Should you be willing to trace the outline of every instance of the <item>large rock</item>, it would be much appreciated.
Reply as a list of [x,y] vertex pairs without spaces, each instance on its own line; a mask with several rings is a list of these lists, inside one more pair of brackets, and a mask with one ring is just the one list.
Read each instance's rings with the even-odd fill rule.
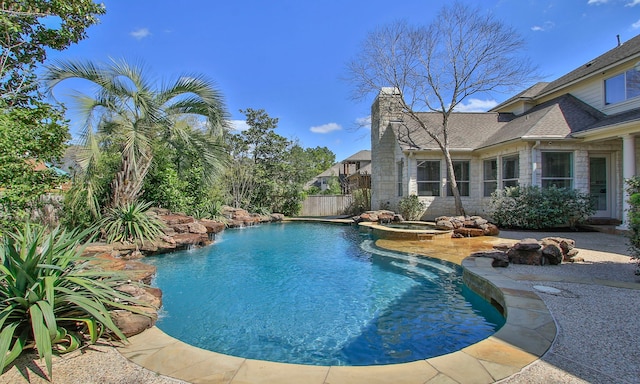
[[532,251],[539,250],[541,247],[540,243],[536,240],[532,238],[525,238],[516,243],[512,248],[517,250],[528,251]]
[[558,246],[561,250],[563,257],[563,261],[574,261],[573,258],[577,255],[578,251],[575,247],[575,240],[571,239],[556,237],[546,237],[541,240],[542,244],[545,245],[550,244],[554,244]]
[[516,264],[535,265],[542,265],[542,253],[540,249],[533,250],[519,249],[513,248],[506,252],[510,263]]
[[159,309],[162,305],[162,293],[160,289],[153,287],[142,286],[137,284],[129,283],[128,284],[124,284],[116,288],[119,291],[126,293],[136,300],[149,305],[155,309]]
[[561,264],[563,260],[563,254],[561,248],[556,244],[546,244],[542,249],[542,254],[546,264],[557,265]]
[[216,221],[207,219],[200,219],[199,221],[206,229],[207,233],[218,233],[224,230],[225,228],[225,224],[221,222]]
[[145,312],[145,315],[124,310],[114,310],[110,312],[111,317],[115,324],[123,333],[127,337],[129,337],[140,333],[154,325],[157,319],[157,315],[155,311],[151,311],[147,308],[141,307],[136,307]]
[[484,231],[479,228],[462,227],[454,229],[454,233],[461,235],[464,237],[475,237],[484,236]]

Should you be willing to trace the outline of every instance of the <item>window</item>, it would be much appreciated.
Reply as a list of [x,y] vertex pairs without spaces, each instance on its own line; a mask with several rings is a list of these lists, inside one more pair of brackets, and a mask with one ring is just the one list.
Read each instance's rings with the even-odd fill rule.
[[542,187],[547,188],[553,186],[560,188],[573,188],[573,154],[570,152],[542,152]]
[[402,197],[403,195],[403,172],[404,164],[403,160],[402,160],[397,163],[397,175],[398,179],[397,184],[397,189],[398,197]]
[[440,196],[440,161],[418,161],[417,166],[417,178],[418,196]]
[[485,197],[489,197],[497,188],[498,183],[497,180],[498,173],[497,172],[497,159],[493,159],[489,160],[484,160],[483,162],[484,194]]
[[[460,195],[461,196],[469,196],[469,184],[470,178],[469,173],[470,165],[469,161],[453,161],[454,173]],[[450,183],[447,183],[448,196],[453,196],[453,192]]]
[[503,157],[502,162],[502,184],[503,188],[517,186],[519,177],[519,155]]
[[636,97],[640,96],[640,72],[634,68],[630,70],[605,80],[605,105],[621,102]]

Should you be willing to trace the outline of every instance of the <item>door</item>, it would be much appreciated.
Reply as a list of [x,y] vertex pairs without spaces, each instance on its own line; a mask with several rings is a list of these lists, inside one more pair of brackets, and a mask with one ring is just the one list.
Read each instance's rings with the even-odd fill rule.
[[609,180],[609,156],[605,155],[591,155],[589,159],[589,191],[595,205],[595,211],[594,217],[611,217],[611,184]]

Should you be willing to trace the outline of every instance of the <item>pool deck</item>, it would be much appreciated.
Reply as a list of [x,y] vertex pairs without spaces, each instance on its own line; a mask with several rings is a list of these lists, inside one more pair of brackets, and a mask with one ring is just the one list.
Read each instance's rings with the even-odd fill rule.
[[[167,335],[155,327],[129,339],[131,343],[119,349],[120,353],[131,361],[159,374],[193,383],[424,383],[491,383],[508,378],[539,359],[550,349],[558,331],[554,318],[532,284],[525,284],[522,280],[532,280],[542,284],[546,282],[573,282],[579,284],[597,284],[636,290],[640,288],[637,282],[619,282],[585,276],[572,277],[557,274],[558,267],[538,267],[534,276],[512,273],[509,268],[491,268],[491,259],[467,257],[473,251],[491,248],[495,243],[513,241],[517,238],[528,237],[542,238],[539,233],[510,234],[513,239],[493,237],[474,239],[453,239],[425,241],[403,241],[378,240],[378,246],[419,254],[441,255],[444,259],[463,265],[465,272],[465,278],[505,308],[506,324],[493,336],[456,352],[424,360],[402,364],[359,367],[297,365],[254,360],[224,355],[196,348]],[[603,234],[588,233],[585,238],[590,240]],[[521,382],[539,382],[525,379]],[[566,234],[554,234],[559,236],[570,237]],[[577,240],[579,249],[582,240]]]

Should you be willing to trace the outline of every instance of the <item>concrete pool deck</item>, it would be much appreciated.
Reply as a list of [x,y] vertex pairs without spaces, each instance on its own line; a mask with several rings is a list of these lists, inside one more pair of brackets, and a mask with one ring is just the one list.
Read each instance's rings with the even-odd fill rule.
[[[476,239],[452,239],[432,241],[379,241],[381,246],[417,254],[438,255],[443,258],[463,265],[472,276],[483,277],[474,281],[487,281],[489,289],[498,288],[502,298],[507,314],[507,324],[491,337],[454,353],[406,364],[363,367],[318,367],[266,362],[223,355],[199,349],[172,338],[155,327],[129,339],[131,344],[117,349],[126,359],[117,360],[118,354],[90,351],[77,357],[54,359],[54,381],[69,383],[183,383],[493,383],[637,383],[640,379],[640,335],[635,324],[640,303],[640,280],[633,274],[635,266],[626,255],[626,240],[623,236],[600,233],[555,233],[502,231],[499,237]],[[530,237],[538,238],[553,236],[574,238],[585,262],[541,267],[512,265],[507,268],[492,269],[489,259],[465,259],[471,252],[490,247],[494,244]],[[0,383],[25,382],[25,374],[16,373],[15,367],[0,376]],[[30,376],[30,382],[43,382],[37,373]],[[535,286],[545,286],[556,289],[539,291]]]

